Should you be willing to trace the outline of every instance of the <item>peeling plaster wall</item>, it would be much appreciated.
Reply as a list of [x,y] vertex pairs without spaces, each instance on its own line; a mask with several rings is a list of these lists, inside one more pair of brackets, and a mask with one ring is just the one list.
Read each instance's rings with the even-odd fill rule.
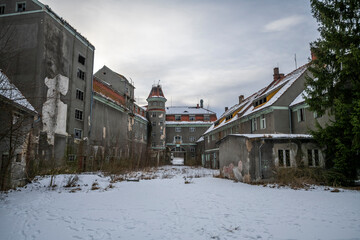
[[67,104],[61,101],[61,95],[64,96],[67,94],[69,86],[69,78],[58,74],[55,78],[45,78],[45,84],[48,88],[47,95],[47,101],[43,104],[42,113],[43,131],[47,133],[47,140],[49,145],[54,145],[54,138],[55,134],[58,134],[67,136],[66,128],[67,118]]

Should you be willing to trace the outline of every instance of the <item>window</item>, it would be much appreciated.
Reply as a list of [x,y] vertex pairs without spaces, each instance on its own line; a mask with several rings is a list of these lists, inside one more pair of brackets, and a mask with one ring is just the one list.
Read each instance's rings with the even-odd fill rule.
[[5,14],[5,5],[0,5],[0,15]]
[[156,136],[155,132],[152,132],[152,137],[156,137]]
[[210,121],[210,116],[208,115],[204,115],[204,121]]
[[16,162],[21,162],[22,158],[22,154],[16,154]]
[[317,149],[309,149],[307,150],[308,154],[308,165],[309,167],[314,166],[316,167],[319,166],[319,150]]
[[74,132],[74,138],[79,139],[83,138],[82,137],[82,130],[80,129],[76,129],[75,127]]
[[84,92],[78,89],[76,91],[76,99],[78,99],[82,101],[84,100]]
[[195,116],[194,115],[190,115],[189,118],[190,121],[195,121]]
[[24,2],[20,2],[16,3],[16,12],[21,12],[25,11],[26,7],[26,3]]
[[152,126],[155,127],[156,127],[156,122],[152,122]]
[[195,148],[193,147],[191,147],[190,150],[190,152],[195,152]]
[[159,124],[161,127],[163,125],[163,121],[160,121]]
[[78,57],[78,62],[83,65],[85,65],[85,57],[83,57],[80,53]]
[[156,143],[154,142],[152,142],[152,147],[156,147]]
[[190,136],[189,139],[190,142],[195,142],[195,137],[194,136]]
[[285,150],[279,149],[278,151],[279,167],[289,167],[291,166],[290,157],[290,150]]
[[257,129],[257,119],[255,118],[254,117],[251,121],[252,132],[255,132]]
[[77,77],[83,80],[85,80],[85,72],[79,69],[78,69],[77,73]]
[[152,117],[156,117],[156,112],[152,112],[151,115]]
[[83,111],[76,109],[75,110],[75,119],[79,120],[83,120]]
[[175,127],[175,132],[181,132],[181,127]]
[[175,120],[177,121],[181,121],[181,115],[175,115]]
[[266,127],[266,119],[264,115],[261,115],[260,120],[260,127],[261,129],[265,129]]
[[182,137],[177,135],[177,136],[174,137],[175,143],[181,143]]
[[214,133],[212,136],[211,134],[211,139],[212,141],[216,140],[216,137]]
[[196,128],[194,127],[190,127],[189,130],[189,132],[195,132],[196,130]]
[[68,157],[68,161],[70,162],[74,162],[76,158],[76,155],[72,154],[69,154]]
[[301,108],[297,110],[298,123],[299,122],[304,121],[305,120],[304,109],[305,108]]

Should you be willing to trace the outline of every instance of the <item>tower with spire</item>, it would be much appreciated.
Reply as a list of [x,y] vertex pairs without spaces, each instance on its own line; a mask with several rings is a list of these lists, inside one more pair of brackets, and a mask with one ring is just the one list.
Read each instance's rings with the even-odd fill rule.
[[165,123],[166,119],[165,104],[167,100],[164,95],[162,89],[161,85],[159,83],[153,85],[150,93],[147,99],[148,105],[148,118],[150,122],[151,126],[151,139],[150,137],[151,145],[151,149],[154,151],[164,151],[166,148],[166,136]]

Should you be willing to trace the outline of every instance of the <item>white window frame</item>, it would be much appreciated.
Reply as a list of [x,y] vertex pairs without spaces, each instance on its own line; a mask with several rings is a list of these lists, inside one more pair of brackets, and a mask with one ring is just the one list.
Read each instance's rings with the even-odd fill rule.
[[305,121],[305,108],[301,108],[297,110],[297,114],[298,122],[302,122]]
[[190,142],[195,142],[195,137],[194,136],[190,136],[189,139]]
[[[307,156],[308,162],[308,166],[311,167],[319,167],[320,165],[320,150],[318,149],[308,149]],[[311,153],[311,158],[310,160],[309,154],[309,150]],[[310,163],[311,160],[311,165]]]
[[265,115],[261,115],[260,118],[260,129],[266,129],[266,119]]
[[253,118],[251,121],[252,131],[253,132],[257,131],[257,118]]
[[[292,167],[291,154],[290,149],[278,149],[278,160],[279,160],[278,163],[279,167]],[[282,152],[282,158],[283,156],[282,163],[282,165],[280,162],[281,158],[280,160],[280,155],[279,153]],[[288,151],[288,155],[289,157],[288,162],[286,157],[287,155],[286,154]],[[288,163],[289,163],[290,164],[286,164]]]
[[[74,128],[74,138],[77,139],[82,139],[83,133],[82,129]],[[80,137],[76,137],[76,131],[80,131]]]

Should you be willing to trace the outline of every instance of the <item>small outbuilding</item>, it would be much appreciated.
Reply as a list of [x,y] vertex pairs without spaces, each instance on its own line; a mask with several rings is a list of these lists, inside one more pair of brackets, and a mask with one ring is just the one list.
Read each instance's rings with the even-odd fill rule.
[[225,177],[232,178],[245,182],[257,182],[272,179],[278,168],[289,168],[302,166],[315,167],[323,167],[325,166],[323,153],[311,135],[301,134],[232,134],[227,136],[218,142],[220,167],[221,172]]

